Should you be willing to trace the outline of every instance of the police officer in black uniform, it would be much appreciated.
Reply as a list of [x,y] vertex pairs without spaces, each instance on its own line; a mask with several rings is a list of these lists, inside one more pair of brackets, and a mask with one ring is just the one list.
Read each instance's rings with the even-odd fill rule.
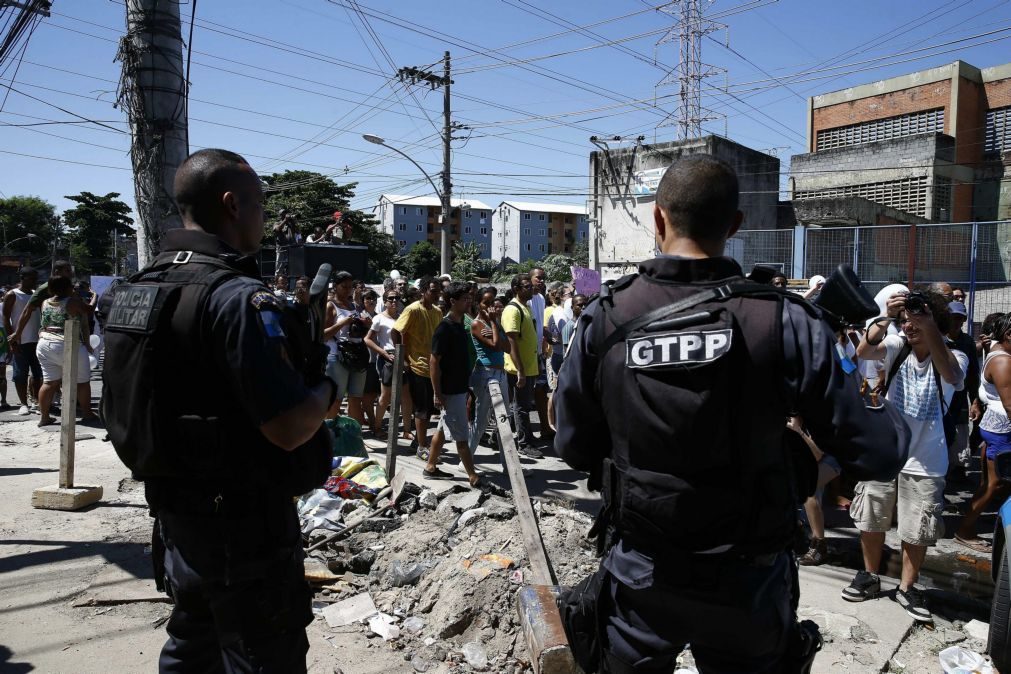
[[161,240],[162,252],[149,266],[117,287],[103,310],[107,340],[102,408],[113,444],[136,478],[144,480],[147,499],[156,521],[153,548],[156,575],[175,602],[159,664],[161,672],[304,672],[308,643],[304,628],[312,619],[310,590],[304,579],[303,552],[293,497],[321,484],[328,474],[330,450],[322,420],[336,391],[323,372],[324,359],[298,332],[303,325],[289,320],[281,303],[261,281],[255,257],[264,233],[262,185],[256,173],[239,154],[210,148],[192,154],[179,168],[173,185],[184,228],[169,231]]
[[805,672],[820,642],[815,631],[803,631],[795,624],[798,593],[792,545],[797,525],[796,465],[805,458],[787,437],[786,418],[799,415],[821,449],[837,458],[850,475],[890,480],[901,468],[908,446],[908,430],[892,407],[869,410],[861,397],[854,364],[835,351],[836,339],[817,309],[774,288],[744,280],[739,264],[723,255],[725,242],[741,225],[737,177],[732,167],[710,155],[694,155],[672,164],[658,186],[654,216],[658,257],[641,263],[638,274],[618,280],[583,311],[554,396],[557,424],[556,449],[569,466],[591,473],[591,485],[601,489],[604,506],[595,528],[603,557],[599,571],[559,600],[574,656],[587,672],[672,672],[678,654],[688,642],[701,672]]

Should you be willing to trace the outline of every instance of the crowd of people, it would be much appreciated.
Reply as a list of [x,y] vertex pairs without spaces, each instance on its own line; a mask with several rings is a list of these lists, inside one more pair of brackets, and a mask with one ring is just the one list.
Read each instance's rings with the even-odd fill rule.
[[[344,409],[373,437],[386,440],[388,433],[399,433],[426,463],[424,471],[429,478],[451,478],[438,462],[446,442],[454,443],[468,481],[475,486],[481,480],[471,457],[482,439],[495,443],[495,429],[487,430],[492,404],[486,383],[497,380],[512,417],[518,450],[523,456],[538,460],[553,440],[549,400],[579,313],[588,299],[560,282],[547,287],[545,269],[535,267],[529,274],[517,274],[503,293],[492,285],[480,287],[474,282],[453,281],[449,276],[422,278],[414,285],[401,278],[386,278],[379,293],[345,271],[334,274],[327,302],[324,336],[329,350],[326,374],[334,380],[338,394],[327,415],[333,419]],[[386,417],[392,398],[394,355],[397,344],[403,345],[404,358],[400,402],[403,428],[388,428]],[[296,278],[289,295],[289,278],[279,274],[274,281],[274,293],[296,303],[309,303],[309,278]],[[539,423],[536,434],[529,415],[537,410]]]
[[7,348],[0,366],[0,410],[13,408],[8,402],[6,367],[12,366],[12,378],[19,404],[16,414],[23,416],[38,414],[40,427],[56,423],[55,417],[60,411],[58,401],[64,377],[65,324],[69,317],[79,318],[80,333],[70,337],[79,350],[76,373],[72,374],[77,393],[79,423],[85,425],[99,425],[99,418],[92,408],[90,383],[94,348],[91,337],[95,328],[95,311],[98,298],[86,281],[73,282],[73,267],[66,261],[55,261],[48,280],[40,285],[38,271],[30,266],[22,267],[19,273],[19,283],[3,292],[2,308],[4,333],[7,338]]

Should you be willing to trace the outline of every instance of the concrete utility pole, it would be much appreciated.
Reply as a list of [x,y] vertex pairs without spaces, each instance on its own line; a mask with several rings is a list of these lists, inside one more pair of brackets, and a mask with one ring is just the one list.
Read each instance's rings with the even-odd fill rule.
[[444,56],[444,120],[443,143],[443,180],[442,209],[443,219],[440,242],[440,260],[441,274],[448,274],[450,269],[449,225],[450,225],[452,184],[451,179],[451,142],[453,129],[451,119],[451,95],[450,91],[451,79],[450,51],[445,51]]
[[181,220],[174,202],[173,182],[176,170],[188,154],[187,83],[183,63],[179,2],[160,0],[126,0],[127,34],[121,39],[117,59],[123,63],[117,102],[128,114],[132,137],[131,157],[134,170],[136,207],[140,226],[137,231],[138,265],[143,268],[159,252],[161,236],[170,229],[181,227]]

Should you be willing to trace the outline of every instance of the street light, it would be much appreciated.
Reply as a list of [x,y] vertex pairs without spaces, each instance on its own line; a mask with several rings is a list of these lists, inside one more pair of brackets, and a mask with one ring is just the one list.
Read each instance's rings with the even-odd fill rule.
[[39,238],[36,234],[29,233],[25,235],[27,236],[20,237],[9,243],[5,243],[3,250],[8,250],[10,246],[22,240],[33,240]]
[[441,230],[440,237],[440,259],[441,275],[449,274],[449,255],[448,224],[451,206],[447,197],[436,185],[430,175],[412,158],[404,152],[388,144],[382,137],[372,134],[363,134],[362,138],[371,143],[383,146],[401,155],[413,164],[429,181],[442,204],[442,213],[440,217]]

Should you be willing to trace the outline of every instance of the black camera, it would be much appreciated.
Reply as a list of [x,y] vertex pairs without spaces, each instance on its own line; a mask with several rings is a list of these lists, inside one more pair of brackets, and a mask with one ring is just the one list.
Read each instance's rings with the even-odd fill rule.
[[905,299],[905,311],[909,314],[914,314],[921,315],[930,313],[928,297],[924,293],[918,292],[910,292]]

